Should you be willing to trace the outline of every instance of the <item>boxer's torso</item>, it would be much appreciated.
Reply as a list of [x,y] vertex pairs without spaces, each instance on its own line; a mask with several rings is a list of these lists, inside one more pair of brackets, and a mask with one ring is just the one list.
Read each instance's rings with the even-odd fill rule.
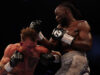
[[[24,61],[19,63],[16,67],[15,66],[11,73],[8,73],[8,75],[10,74],[11,75],[33,75],[33,73],[38,62],[39,58],[39,54],[36,50],[32,49],[33,50],[28,51],[25,53],[24,54]],[[9,56],[10,58],[14,52],[20,48],[20,45],[18,44],[12,44],[13,49],[11,51],[10,49]]]
[[19,63],[13,70],[10,74],[15,75],[33,75],[35,68],[38,62],[38,59],[40,58],[34,57],[28,57],[26,58],[25,58],[24,62]]
[[[88,30],[89,28],[89,27],[87,23],[87,21],[81,20],[73,22],[71,24],[65,27],[63,27],[60,25],[57,26],[57,28],[61,28],[65,30],[67,34],[68,34],[78,39],[77,37],[79,33],[84,26],[85,25],[86,25],[85,28],[86,26]],[[60,45],[63,50],[65,51],[69,51],[72,50],[70,51],[75,50],[71,48],[73,47],[69,47],[69,45],[63,42],[59,42],[62,44]]]

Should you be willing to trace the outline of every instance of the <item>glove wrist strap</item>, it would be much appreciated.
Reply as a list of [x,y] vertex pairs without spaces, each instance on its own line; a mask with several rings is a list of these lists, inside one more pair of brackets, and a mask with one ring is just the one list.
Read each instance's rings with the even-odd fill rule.
[[13,68],[13,66],[12,68],[9,61],[4,67],[4,68],[7,72],[11,72]]

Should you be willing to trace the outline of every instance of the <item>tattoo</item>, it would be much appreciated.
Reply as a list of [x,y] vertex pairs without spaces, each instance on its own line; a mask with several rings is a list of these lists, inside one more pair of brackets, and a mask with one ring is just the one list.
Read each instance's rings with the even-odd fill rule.
[[33,68],[38,62],[38,58],[34,57],[29,57],[28,60],[28,64],[30,68]]

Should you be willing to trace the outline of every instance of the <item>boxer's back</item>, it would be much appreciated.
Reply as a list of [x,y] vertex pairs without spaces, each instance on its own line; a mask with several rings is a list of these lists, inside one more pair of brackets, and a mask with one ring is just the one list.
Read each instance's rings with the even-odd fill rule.
[[[24,60],[24,61],[19,63],[15,68],[14,66],[14,69],[9,73],[7,74],[16,75],[33,75],[33,73],[37,63],[38,63],[39,58],[38,55],[36,57],[32,54],[36,54],[36,51],[35,53],[33,49],[33,53],[32,52],[29,56],[29,54],[25,55]],[[20,44],[16,43],[18,44],[10,44],[9,47],[8,45],[9,49],[7,49],[5,55],[8,55],[9,59],[17,49],[18,51],[20,47]]]
[[[40,53],[47,53],[48,51],[45,47],[41,46],[36,46],[36,47],[30,50],[31,51],[23,52],[24,56],[24,61],[19,63],[16,67],[13,68],[15,69],[11,70],[13,71],[7,74],[16,75],[33,75],[37,64],[38,64]],[[10,50],[10,52],[9,56],[10,56],[15,52],[13,51],[19,50],[21,46],[18,44],[12,44],[12,50]],[[9,51],[8,50],[8,52],[9,52]]]
[[17,75],[33,75],[35,68],[38,62],[39,58],[35,57],[26,57],[23,62],[20,62],[13,70],[10,74]]

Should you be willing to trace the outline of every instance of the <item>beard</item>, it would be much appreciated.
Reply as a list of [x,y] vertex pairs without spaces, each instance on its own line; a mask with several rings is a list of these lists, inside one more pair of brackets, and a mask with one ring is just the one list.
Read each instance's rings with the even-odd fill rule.
[[60,24],[62,25],[60,26],[67,26],[68,24],[68,22],[66,18],[61,18],[56,21]]
[[66,18],[62,18],[60,22],[61,26],[67,26],[68,24],[68,20],[67,22]]

